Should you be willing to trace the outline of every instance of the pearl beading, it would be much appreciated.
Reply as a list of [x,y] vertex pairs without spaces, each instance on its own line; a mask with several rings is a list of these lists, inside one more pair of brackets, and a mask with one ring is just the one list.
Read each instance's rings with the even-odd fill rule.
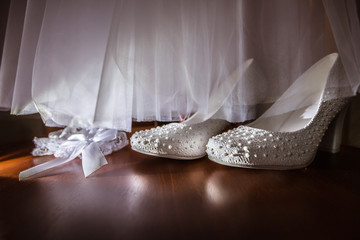
[[308,166],[312,161],[315,156],[318,146],[323,136],[331,121],[347,102],[347,98],[340,98],[322,102],[316,115],[304,128],[293,132],[276,132],[244,126],[233,129],[211,138],[208,143],[206,152],[211,160],[221,164],[239,167],[274,169],[285,169],[300,168]]
[[131,138],[131,145],[133,150],[141,152],[146,154],[178,159],[193,159],[200,158],[206,155],[206,145],[209,138],[223,131],[229,124],[229,123],[223,120],[211,119],[202,123],[196,124],[176,123],[172,123],[159,127],[154,128],[147,130],[142,130],[133,134]]

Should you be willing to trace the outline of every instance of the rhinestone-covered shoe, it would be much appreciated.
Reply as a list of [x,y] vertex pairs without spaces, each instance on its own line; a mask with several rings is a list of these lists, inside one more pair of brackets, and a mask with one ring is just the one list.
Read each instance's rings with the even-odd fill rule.
[[205,156],[206,145],[210,137],[214,136],[225,130],[229,125],[228,121],[213,119],[211,119],[204,122],[195,124],[177,123],[172,123],[159,127],[153,128],[149,130],[144,130],[134,133],[131,138],[131,145],[133,150],[150,155],[175,159],[181,159],[188,160],[200,158]]
[[[291,87],[273,106],[258,119],[251,124],[233,129],[211,138],[207,145],[207,151],[209,159],[220,164],[238,167],[264,169],[294,169],[306,167],[311,163],[315,156],[320,142],[331,121],[344,106],[349,98],[335,98],[332,86],[337,77],[344,77],[341,63],[336,53],[321,60],[305,73],[302,82],[294,82],[298,90],[302,84],[309,85],[314,72],[328,70],[328,72],[324,72],[323,80],[317,78],[316,81],[324,81],[315,83],[314,86],[309,87],[310,93],[307,89],[304,93],[304,99],[298,99],[297,108],[293,111],[288,111],[282,114],[277,114],[283,96],[292,96],[288,93],[296,88]],[[312,101],[312,105],[308,105],[306,101]]]

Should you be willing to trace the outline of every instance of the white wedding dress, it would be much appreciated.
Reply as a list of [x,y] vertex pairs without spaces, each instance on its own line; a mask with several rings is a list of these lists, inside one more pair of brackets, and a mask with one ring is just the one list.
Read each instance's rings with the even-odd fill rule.
[[[203,117],[197,120],[202,122],[213,115],[214,104],[222,104],[216,116],[234,123],[256,118],[262,113],[267,105],[277,99],[301,73],[322,57],[332,52],[339,52],[347,75],[346,81],[335,83],[340,87],[346,86],[352,91],[340,92],[335,97],[354,95],[360,83],[360,28],[354,0],[343,1],[263,0],[254,1],[188,0],[155,1],[139,0],[49,0],[27,1],[11,0],[0,71],[0,108],[10,110],[14,114],[26,114],[39,112],[48,126],[99,127],[130,131],[132,121],[178,121],[197,113]],[[240,76],[242,72],[236,72],[243,63],[252,57],[257,65],[261,77],[244,81],[240,77],[234,82],[231,76]],[[218,92],[222,89],[233,89],[229,91]],[[284,105],[285,110],[290,106]]]

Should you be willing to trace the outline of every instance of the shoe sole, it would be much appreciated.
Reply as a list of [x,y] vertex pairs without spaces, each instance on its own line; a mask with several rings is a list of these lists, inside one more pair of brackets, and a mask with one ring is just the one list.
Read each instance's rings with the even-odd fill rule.
[[132,149],[133,150],[140,153],[153,156],[164,158],[168,158],[178,160],[194,160],[202,158],[206,156],[206,153],[200,156],[193,156],[189,157],[179,156],[164,154],[158,154],[147,152],[131,147]]
[[208,156],[209,160],[210,160],[216,163],[227,166],[234,167],[250,169],[272,170],[291,170],[302,169],[308,167],[313,161],[315,157],[315,155],[309,163],[301,165],[289,166],[270,165],[260,166],[262,165],[243,165],[235,164],[224,162],[215,158],[213,158],[210,156]]

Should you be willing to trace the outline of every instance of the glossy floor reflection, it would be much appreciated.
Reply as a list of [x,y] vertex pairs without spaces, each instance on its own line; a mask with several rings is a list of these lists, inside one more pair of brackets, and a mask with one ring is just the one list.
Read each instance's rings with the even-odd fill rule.
[[107,157],[109,164],[87,179],[83,177],[80,159],[76,160],[45,174],[37,179],[21,182],[17,180],[18,172],[44,160],[34,158],[29,155],[32,145],[24,144],[1,150],[0,167],[0,239],[192,239],[201,237],[222,239],[227,238],[245,239],[249,238],[270,237],[297,239],[310,238],[346,238],[360,236],[360,149],[343,147],[341,154],[331,154],[319,152],[314,163],[306,169],[287,171],[254,170],[233,168],[219,165],[204,158],[194,161],[179,161],[148,156],[134,152],[128,147]]

